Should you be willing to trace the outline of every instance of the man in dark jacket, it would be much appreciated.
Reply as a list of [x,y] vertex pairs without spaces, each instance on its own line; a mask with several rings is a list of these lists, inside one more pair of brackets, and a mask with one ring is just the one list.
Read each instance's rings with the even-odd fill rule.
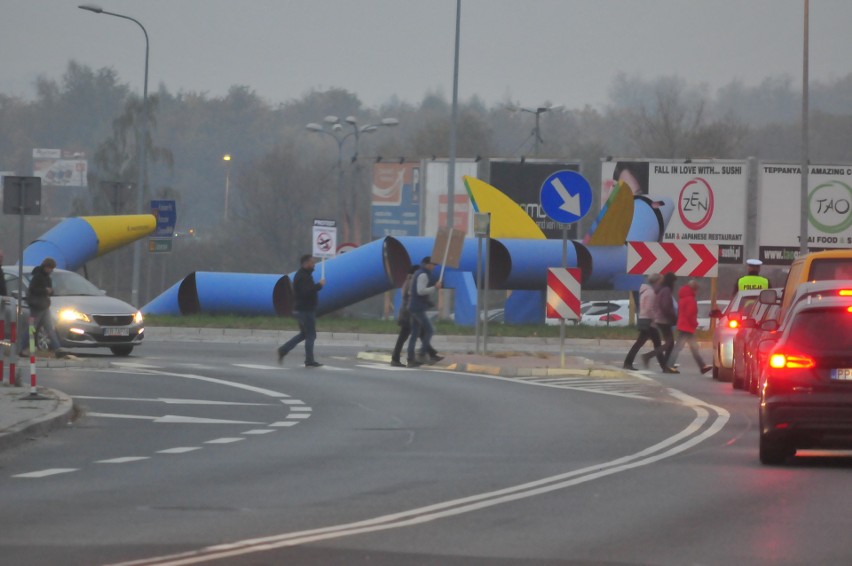
[[294,277],[293,283],[294,299],[294,315],[298,321],[301,332],[279,347],[277,351],[279,364],[282,363],[284,357],[300,342],[305,341],[305,367],[318,367],[323,366],[314,359],[314,343],[316,339],[316,310],[318,299],[318,293],[325,283],[324,277],[318,282],[314,282],[313,275],[316,260],[310,255],[303,255],[301,259],[301,266]]
[[434,351],[430,343],[434,332],[431,322],[426,314],[426,310],[431,306],[430,297],[438,290],[442,288],[442,282],[435,277],[435,264],[428,255],[422,259],[420,268],[413,276],[411,284],[409,304],[409,314],[411,322],[411,332],[408,345],[408,367],[415,367],[423,364],[415,356],[417,338],[421,339],[420,359],[427,359],[433,363],[444,358]]
[[[58,358],[64,355],[60,350],[60,345],[50,310],[51,301],[50,297],[53,292],[53,286],[51,275],[56,267],[56,261],[52,258],[48,257],[43,260],[41,264],[33,269],[26,298],[30,311],[30,326],[34,336],[38,335],[39,328],[43,328],[46,333],[50,343],[49,348]],[[29,343],[29,333],[27,329],[19,333],[18,346],[19,352],[23,355],[27,354]]]

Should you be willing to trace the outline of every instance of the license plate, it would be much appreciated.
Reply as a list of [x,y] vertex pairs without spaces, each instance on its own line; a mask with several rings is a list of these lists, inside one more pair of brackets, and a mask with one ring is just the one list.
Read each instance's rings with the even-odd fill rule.
[[836,380],[852,381],[852,368],[836,368],[831,370],[831,379]]
[[113,327],[111,328],[104,328],[104,336],[129,336],[129,328]]

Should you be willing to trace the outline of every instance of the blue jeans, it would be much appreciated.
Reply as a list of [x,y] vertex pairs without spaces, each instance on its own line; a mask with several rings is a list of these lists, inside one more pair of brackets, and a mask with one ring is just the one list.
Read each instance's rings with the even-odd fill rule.
[[434,329],[425,312],[418,312],[410,311],[411,328],[411,332],[407,350],[408,360],[416,360],[415,354],[417,338],[420,337],[421,341],[421,347],[420,351],[421,355],[425,356],[432,352],[431,339],[434,333]]
[[[32,310],[29,317],[33,320],[32,324],[34,335],[37,336],[39,327],[43,327],[46,332],[50,343],[49,349],[54,352],[60,349],[60,343],[56,333],[50,309],[49,308],[39,311]],[[29,329],[28,327],[29,319],[25,319],[25,323],[23,328],[19,329],[18,336],[18,351],[29,350]],[[36,348],[39,346],[36,341]]]
[[301,311],[299,312],[294,312],[294,316],[298,321],[300,332],[283,345],[278,348],[279,354],[285,355],[301,342],[305,341],[305,363],[311,363],[315,362],[314,355],[314,345],[316,338],[316,315],[314,311]]

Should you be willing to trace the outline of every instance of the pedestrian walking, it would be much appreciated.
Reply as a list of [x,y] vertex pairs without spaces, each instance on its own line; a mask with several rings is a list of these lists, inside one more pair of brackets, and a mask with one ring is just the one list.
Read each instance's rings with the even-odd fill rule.
[[[659,333],[654,325],[654,320],[656,316],[656,291],[662,277],[658,272],[648,275],[647,281],[640,286],[639,293],[639,304],[637,320],[638,337],[628,352],[623,365],[624,369],[636,370],[633,363],[637,354],[647,341],[651,339],[654,349],[647,358],[643,355],[642,359],[646,368],[650,359],[661,346]],[[664,364],[661,352],[657,352],[656,355],[662,369]]]
[[315,266],[315,258],[310,255],[302,255],[301,260],[301,265],[293,279],[294,305],[294,315],[298,322],[300,332],[277,349],[278,361],[280,365],[284,358],[295,346],[305,341],[305,367],[319,367],[323,365],[314,358],[314,345],[316,338],[316,310],[319,292],[325,284],[325,279],[321,278],[318,282],[314,281],[313,274]]
[[677,321],[678,337],[668,361],[669,367],[674,367],[678,357],[685,344],[688,344],[693,357],[702,374],[706,373],[711,370],[712,366],[705,364],[700,352],[695,333],[698,326],[697,315],[697,304],[696,295],[698,288],[698,282],[693,279],[679,289],[678,296],[678,316]]
[[431,347],[431,340],[434,333],[434,329],[425,311],[433,304],[430,299],[433,294],[442,287],[442,283],[435,278],[435,263],[427,256],[422,259],[420,267],[414,274],[412,278],[410,297],[408,306],[411,323],[411,332],[407,350],[407,367],[415,367],[423,364],[415,355],[417,338],[421,340],[420,355],[422,359],[427,360],[433,363],[444,359]]
[[[33,333],[37,338],[40,328],[46,333],[49,344],[49,350],[57,357],[65,357],[66,355],[60,348],[60,342],[55,330],[55,326],[50,309],[53,286],[51,275],[56,267],[56,261],[50,257],[46,257],[40,265],[33,268],[29,285],[27,290],[26,299],[30,312],[29,316]],[[29,328],[25,328],[19,335],[18,342],[18,350],[20,355],[24,356],[29,355]]]
[[677,322],[677,315],[673,296],[675,283],[677,278],[675,274],[670,272],[665,274],[655,296],[656,313],[654,321],[662,337],[662,345],[649,354],[643,354],[643,362],[647,363],[651,356],[657,355],[661,363],[663,373],[680,373],[677,369],[671,367],[668,360],[674,346],[673,329]]
[[401,301],[397,319],[397,323],[400,329],[398,335],[397,340],[392,353],[391,362],[391,366],[398,367],[405,367],[400,358],[402,349],[411,332],[411,324],[408,304],[410,300],[410,293],[413,276],[420,267],[416,265],[412,265],[401,287]]

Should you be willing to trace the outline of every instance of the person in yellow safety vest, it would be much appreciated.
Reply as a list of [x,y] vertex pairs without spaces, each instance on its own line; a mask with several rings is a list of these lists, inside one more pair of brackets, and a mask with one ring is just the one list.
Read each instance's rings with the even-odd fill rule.
[[762,263],[759,259],[749,259],[746,261],[748,273],[738,279],[735,285],[733,295],[742,290],[759,289],[769,289],[769,280],[759,274]]

